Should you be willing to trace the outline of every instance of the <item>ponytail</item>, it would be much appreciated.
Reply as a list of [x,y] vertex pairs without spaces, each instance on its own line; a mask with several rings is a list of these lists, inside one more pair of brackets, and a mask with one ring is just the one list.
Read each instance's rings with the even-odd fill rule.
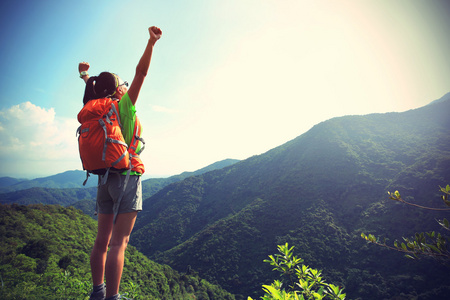
[[83,105],[84,105],[89,101],[97,98],[95,94],[94,86],[94,82],[96,81],[98,77],[96,76],[91,76],[86,83],[85,91],[83,101]]

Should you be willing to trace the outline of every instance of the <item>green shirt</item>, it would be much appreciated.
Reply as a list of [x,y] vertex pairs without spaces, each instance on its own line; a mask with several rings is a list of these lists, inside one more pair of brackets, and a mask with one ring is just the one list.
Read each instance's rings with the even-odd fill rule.
[[[136,110],[127,92],[121,99],[118,104],[119,108],[120,121],[122,125],[122,133],[124,137],[125,142],[130,145],[133,137],[134,129],[136,118]],[[140,151],[141,146],[141,142],[139,140],[136,152]],[[135,171],[131,171],[131,175],[142,175]],[[124,175],[128,172],[124,172],[123,175]]]

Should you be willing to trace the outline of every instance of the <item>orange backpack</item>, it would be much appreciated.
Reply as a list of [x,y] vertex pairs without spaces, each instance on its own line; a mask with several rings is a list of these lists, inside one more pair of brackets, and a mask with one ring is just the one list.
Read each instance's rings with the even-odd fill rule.
[[118,111],[118,102],[109,98],[102,98],[88,101],[78,114],[78,120],[81,124],[77,131],[78,135],[79,152],[83,167],[87,172],[87,177],[90,173],[102,175],[109,171],[124,171],[131,168],[130,160],[130,156],[128,152],[128,145],[126,144],[122,134],[120,119]]

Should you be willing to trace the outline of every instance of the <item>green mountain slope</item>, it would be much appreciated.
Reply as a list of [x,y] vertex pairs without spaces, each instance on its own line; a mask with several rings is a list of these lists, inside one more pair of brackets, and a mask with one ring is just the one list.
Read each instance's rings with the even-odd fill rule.
[[152,178],[142,181],[143,195],[143,199],[147,199],[166,186],[175,182],[177,182],[189,177],[202,174],[211,171],[223,168],[234,164],[240,161],[239,160],[231,159],[224,159],[226,160],[219,161],[198,170],[193,172],[184,172],[178,175],[171,176],[167,178]]
[[[57,206],[32,205],[28,206],[12,205],[0,205],[0,272],[2,280],[1,299],[88,299],[91,287],[90,278],[89,255],[95,238],[96,224],[91,218],[72,208],[65,208]],[[152,262],[130,245],[127,251],[124,272],[120,291],[138,299],[235,299],[232,295],[200,278],[194,274],[189,275],[177,272],[168,267]]]
[[406,112],[335,118],[317,125],[301,136],[262,155],[255,156],[223,169],[192,177],[166,187],[144,202],[144,210],[138,219],[131,243],[147,255],[182,271],[189,265],[207,279],[214,280],[235,294],[258,296],[261,284],[271,282],[273,274],[261,261],[274,252],[277,244],[288,242],[297,247],[297,253],[313,267],[325,269],[330,280],[344,285],[351,299],[387,299],[404,294],[407,299],[417,294],[438,297],[448,291],[441,266],[430,263],[426,269],[423,264],[405,261],[401,254],[388,252],[378,248],[370,247],[360,238],[361,231],[395,238],[437,228],[435,218],[443,218],[444,214],[416,210],[398,205],[387,199],[387,190],[398,189],[417,203],[431,204],[437,198],[438,186],[450,183],[450,135],[450,120],[447,116],[450,105],[449,99]]
[[84,199],[95,199],[96,195],[96,188],[91,188],[87,189],[83,188],[79,189],[57,189],[35,187],[33,188],[0,194],[0,203],[5,204],[19,204],[23,205],[34,204],[55,204],[67,206]]

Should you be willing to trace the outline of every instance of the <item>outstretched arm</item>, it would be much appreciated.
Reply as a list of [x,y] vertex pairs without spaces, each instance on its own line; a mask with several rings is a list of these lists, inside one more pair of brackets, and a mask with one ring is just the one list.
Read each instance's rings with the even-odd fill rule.
[[153,48],[155,44],[160,38],[162,34],[161,29],[155,26],[153,26],[148,29],[150,36],[147,45],[143,54],[136,68],[136,73],[134,78],[128,91],[128,94],[134,106],[137,99],[143,83],[148,71],[150,65],[152,54]]
[[89,76],[87,72],[88,71],[90,66],[89,63],[85,62],[81,62],[78,67],[80,75],[81,78],[87,83]]

